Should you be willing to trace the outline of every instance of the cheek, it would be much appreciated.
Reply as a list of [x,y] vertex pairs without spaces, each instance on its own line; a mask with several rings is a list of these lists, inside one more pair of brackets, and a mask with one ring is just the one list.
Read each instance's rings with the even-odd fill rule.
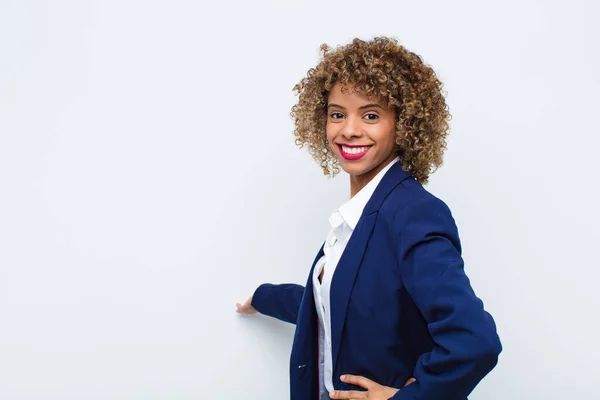
[[391,127],[393,128],[387,130],[385,137],[386,137],[386,141],[389,145],[390,146],[395,146],[395,142],[396,136],[395,127]]
[[395,131],[391,133],[389,137],[390,143],[390,144],[393,148],[396,144],[396,135]]
[[330,146],[332,146],[333,135],[329,129],[326,129],[326,139]]
[[386,128],[378,132],[377,133],[377,141],[382,148],[386,148],[395,146],[395,130]]

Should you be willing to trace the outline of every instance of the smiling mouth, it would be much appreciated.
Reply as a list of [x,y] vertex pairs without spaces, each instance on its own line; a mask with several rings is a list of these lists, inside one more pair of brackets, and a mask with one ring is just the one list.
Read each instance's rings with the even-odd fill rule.
[[348,160],[356,160],[364,156],[368,152],[372,145],[366,146],[350,146],[342,145],[338,144],[338,147],[342,156]]

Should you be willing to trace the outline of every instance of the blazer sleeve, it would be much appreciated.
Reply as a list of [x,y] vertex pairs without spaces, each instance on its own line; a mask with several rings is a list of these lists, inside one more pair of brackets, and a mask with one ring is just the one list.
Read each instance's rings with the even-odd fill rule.
[[298,316],[299,308],[304,292],[304,286],[289,283],[283,284],[272,284],[266,283],[260,285],[255,291],[253,295],[251,304],[259,313],[290,323],[295,324]]
[[391,229],[399,261],[400,275],[409,294],[425,319],[434,344],[432,351],[420,355],[414,370],[415,382],[398,391],[391,399],[397,400],[420,399],[452,400],[457,399],[464,400],[475,387],[495,366],[502,348],[492,316],[484,310],[483,303],[475,294],[465,273],[457,227],[449,209],[443,201],[428,193],[396,209]]

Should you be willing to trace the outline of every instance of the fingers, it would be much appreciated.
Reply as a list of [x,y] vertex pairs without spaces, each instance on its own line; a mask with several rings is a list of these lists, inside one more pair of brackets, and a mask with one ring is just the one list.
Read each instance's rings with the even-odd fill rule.
[[[346,374],[340,377],[341,381],[368,389],[372,389],[377,386],[380,386],[366,377],[354,375]],[[368,392],[362,391],[356,391],[351,390],[347,391],[334,391],[329,394],[332,399],[364,399],[368,398]]]
[[[330,397],[333,399],[351,399],[385,398],[387,399],[394,395],[399,389],[384,386],[365,377],[356,375],[345,374],[340,377],[341,381],[366,388],[368,391],[351,391],[353,390],[345,391],[339,390],[330,392]],[[416,381],[415,377],[411,377],[405,382],[404,387]],[[372,397],[369,397],[369,392]]]
[[245,314],[252,314],[256,313],[256,311],[253,307],[245,305],[239,304],[241,303],[236,303],[237,308],[236,312],[238,313]]
[[371,380],[365,377],[354,375],[346,374],[342,375],[340,379],[344,382],[362,387],[369,390],[380,385]]
[[416,381],[417,380],[413,377],[410,378],[405,382],[403,386],[405,387],[410,384]]
[[237,310],[236,311],[237,313],[248,314],[253,314],[257,313],[257,310],[251,305],[252,297],[252,295],[244,304],[238,303],[236,303]]
[[367,399],[367,393],[369,392],[355,391],[332,391],[334,392],[330,392],[330,398],[335,399]]

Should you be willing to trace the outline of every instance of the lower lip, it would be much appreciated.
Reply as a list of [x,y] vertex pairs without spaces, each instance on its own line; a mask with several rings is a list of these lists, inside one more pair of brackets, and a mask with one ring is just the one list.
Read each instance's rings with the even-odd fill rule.
[[338,147],[342,156],[346,159],[349,160],[357,160],[361,158],[369,151],[370,147],[369,147],[364,151],[360,153],[353,154],[345,153],[343,150],[341,145],[338,145]]

